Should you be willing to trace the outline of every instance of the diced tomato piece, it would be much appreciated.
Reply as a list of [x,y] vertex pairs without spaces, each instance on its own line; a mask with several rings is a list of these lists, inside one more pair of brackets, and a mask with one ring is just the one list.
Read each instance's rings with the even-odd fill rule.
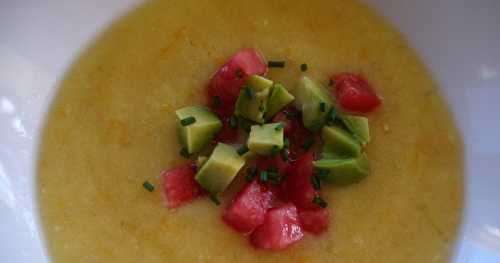
[[194,177],[196,173],[196,166],[192,163],[183,165],[167,171],[162,172],[163,186],[164,194],[167,200],[167,207],[172,208],[178,207],[186,203],[191,201],[204,193],[203,188],[195,181]]
[[[241,86],[244,84],[248,76],[256,74],[259,75],[264,75],[267,71],[267,66],[263,57],[260,53],[253,49],[243,49],[238,52],[223,66],[212,76],[208,88],[208,93],[212,108],[221,116],[228,117],[233,113],[235,104],[239,94]],[[221,105],[213,105],[214,97],[218,97],[218,101]]]
[[238,130],[231,127],[229,122],[229,118],[225,117],[222,120],[223,125],[222,128],[216,136],[214,140],[215,142],[232,143],[236,142],[238,138]]
[[338,102],[343,109],[354,112],[363,113],[369,112],[381,104],[381,100],[371,85],[362,77],[358,75],[350,73],[341,73],[330,78],[334,81],[334,92]]
[[327,209],[319,209],[315,210],[299,210],[299,218],[302,226],[304,230],[310,232],[314,234],[320,234],[327,231],[329,226],[329,214]]
[[297,158],[307,150],[303,148],[304,143],[308,140],[314,137],[314,134],[304,127],[301,115],[299,111],[292,107],[287,107],[285,110],[279,113],[273,118],[273,122],[281,122],[285,125],[284,130],[284,134],[288,139],[290,144],[289,147],[289,156],[292,161]]
[[270,209],[266,214],[263,224],[260,226],[251,234],[250,241],[256,248],[274,250],[282,250],[301,240],[304,236],[303,231],[298,218],[297,209],[294,204],[288,203],[276,208]]
[[258,170],[262,171],[267,170],[272,167],[273,167],[277,170],[280,175],[284,176],[287,172],[290,165],[288,162],[284,161],[282,157],[279,155],[277,155],[273,157],[267,156],[259,156],[257,160],[257,166]]
[[315,196],[319,195],[318,191],[314,189],[312,185],[311,178],[313,175],[313,153],[307,152],[298,158],[292,165],[289,170],[288,175],[286,179],[286,184],[288,196],[289,200],[293,202],[296,206],[302,209],[317,209],[321,208],[316,204],[312,202]]
[[260,184],[255,180],[254,180],[243,188],[232,202],[230,206],[225,209],[222,220],[239,232],[248,233],[252,231],[263,223],[265,214],[270,207],[274,199],[273,193]]

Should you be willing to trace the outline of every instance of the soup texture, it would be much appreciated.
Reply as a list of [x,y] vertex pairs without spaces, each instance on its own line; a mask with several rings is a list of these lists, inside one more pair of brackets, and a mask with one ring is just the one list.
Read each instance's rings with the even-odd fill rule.
[[[185,0],[181,1],[150,1],[120,19],[97,38],[93,44],[81,54],[64,78],[47,120],[39,153],[38,174],[39,203],[48,247],[54,262],[362,262],[447,262],[450,258],[462,211],[462,144],[450,114],[427,70],[399,33],[365,6],[355,1],[332,0],[288,1],[271,0],[233,1],[214,0],[210,1]],[[308,75],[326,84],[331,74],[347,71],[359,73],[371,82],[384,99],[382,106],[369,116],[372,139],[366,151],[370,157],[371,174],[360,183],[344,187],[324,185],[323,196],[329,204],[330,230],[319,237],[307,235],[303,241],[280,253],[253,249],[244,238],[221,221],[222,210],[238,189],[232,189],[222,196],[222,207],[216,207],[205,197],[177,209],[167,209],[162,195],[160,171],[186,162],[179,154],[174,110],[184,106],[208,103],[205,89],[210,76],[235,52],[243,48],[256,48],[270,60],[287,60],[285,69],[270,69],[268,76],[283,83],[292,91],[301,73],[301,63],[308,63]],[[147,179],[157,188],[151,194],[141,186]]]

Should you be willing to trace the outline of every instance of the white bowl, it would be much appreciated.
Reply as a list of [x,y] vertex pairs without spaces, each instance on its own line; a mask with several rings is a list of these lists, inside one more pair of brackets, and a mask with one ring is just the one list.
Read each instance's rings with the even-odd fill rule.
[[[140,0],[79,1],[53,0],[49,1],[23,0],[21,1],[0,1],[0,262],[49,262],[41,233],[35,197],[35,161],[43,119],[58,83],[65,71],[88,41],[119,15],[139,4]],[[459,1],[455,0],[423,0],[417,1],[365,0],[390,20],[406,36],[428,66],[442,88],[442,93],[451,107],[465,143],[466,183],[464,222],[456,247],[454,262],[500,262],[500,184],[500,86],[500,0]]]

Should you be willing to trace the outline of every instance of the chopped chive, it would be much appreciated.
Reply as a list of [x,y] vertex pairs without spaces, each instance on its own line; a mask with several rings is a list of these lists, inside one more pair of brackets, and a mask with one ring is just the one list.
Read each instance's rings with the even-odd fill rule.
[[277,185],[279,184],[281,180],[280,181],[280,177],[279,173],[275,172],[268,172],[269,182],[270,180],[272,184]]
[[212,99],[213,106],[214,108],[218,108],[222,106],[222,102],[220,97],[218,96],[213,96]]
[[288,150],[284,149],[281,151],[281,156],[283,161],[288,161],[289,159],[289,154]]
[[187,126],[196,122],[196,121],[195,117],[191,116],[187,117],[181,120],[180,122],[182,126]]
[[281,183],[281,179],[280,178],[282,177],[278,177],[275,179],[270,179],[271,183],[274,185],[279,185]]
[[250,132],[252,124],[251,122],[243,118],[238,118],[239,122],[239,124],[240,128],[241,128],[247,132]]
[[332,107],[329,112],[327,117],[329,122],[334,122],[336,118],[337,114],[337,112],[335,108],[333,107]]
[[233,129],[236,129],[238,126],[238,121],[237,117],[233,116],[231,116],[229,120],[230,127]]
[[316,169],[314,173],[315,176],[319,178],[324,178],[328,175],[330,171],[325,169]]
[[305,63],[304,63],[300,65],[300,69],[303,73],[304,72],[308,70],[308,65]]
[[287,119],[291,120],[295,118],[297,116],[297,112],[293,111],[284,111],[285,116],[286,114]]
[[310,150],[309,149],[315,142],[313,138],[309,138],[303,143],[302,148],[306,150]]
[[329,204],[325,201],[319,196],[315,196],[312,201],[312,202],[316,204],[322,208],[326,208],[328,205]]
[[290,142],[288,138],[286,136],[284,139],[284,148],[288,148],[290,146]]
[[285,61],[269,61],[268,63],[268,67],[271,68],[284,68],[285,66]]
[[320,128],[324,125],[322,124],[318,122],[319,123],[315,123],[312,125],[310,127],[311,130],[316,131],[320,129],[322,129]]
[[280,123],[275,127],[275,131],[281,131],[284,127],[283,123]]
[[266,171],[261,171],[260,176],[260,180],[263,182],[267,182],[268,180],[268,172]]
[[311,175],[311,183],[312,185],[315,190],[320,190],[321,186],[320,180],[317,176],[313,175],[312,177]]
[[279,153],[280,149],[279,150],[278,145],[277,147],[276,145],[272,147],[271,152],[271,156],[275,156]]
[[249,151],[249,149],[246,145],[242,145],[237,151],[238,155],[242,156],[243,155]]
[[252,167],[247,169],[247,174],[245,178],[248,182],[252,181],[255,177],[257,173],[257,169],[256,167]]
[[147,191],[152,192],[153,192],[155,188],[153,184],[152,185],[149,181],[145,181],[142,185]]
[[254,96],[253,91],[249,86],[245,86],[244,89],[245,95],[246,95],[248,99],[253,99]]
[[180,154],[180,155],[184,157],[185,158],[190,158],[190,155],[188,151],[184,146],[182,149],[181,147]]
[[319,109],[321,112],[325,112],[326,110],[326,103],[324,102],[320,102],[319,107]]
[[260,105],[258,109],[260,112],[264,112],[264,106],[262,105]]
[[267,170],[268,172],[273,173],[277,173],[278,171],[278,169],[274,166],[269,166]]
[[273,178],[277,178],[279,177],[279,173],[276,171],[269,171],[268,169],[268,178],[273,179]]
[[216,205],[219,206],[221,203],[217,196],[217,194],[213,193],[214,194],[210,194],[209,197],[212,202]]

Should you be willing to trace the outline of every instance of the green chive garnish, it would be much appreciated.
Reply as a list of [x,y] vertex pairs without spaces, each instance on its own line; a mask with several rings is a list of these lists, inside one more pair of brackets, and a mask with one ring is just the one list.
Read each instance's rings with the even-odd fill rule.
[[285,116],[286,114],[287,119],[291,120],[295,118],[297,114],[297,112],[293,111],[284,111]]
[[309,149],[315,142],[313,138],[308,138],[304,143],[302,146],[303,149],[308,150],[309,150]]
[[231,116],[229,120],[229,124],[232,129],[234,129],[238,128],[238,121],[237,117],[233,116]]
[[322,208],[326,208],[328,205],[329,204],[325,201],[319,196],[315,196],[312,201],[312,202],[316,204]]
[[214,108],[218,108],[222,106],[222,102],[219,96],[213,96],[212,99],[212,101]]
[[333,107],[332,107],[329,112],[327,117],[329,122],[334,122],[336,118],[337,114],[337,112],[335,108]]
[[279,177],[279,173],[274,171],[268,171],[268,177],[271,179]]
[[311,130],[316,131],[320,129],[321,129],[322,125],[322,124],[318,122],[319,123],[315,123],[312,125],[310,127]]
[[244,89],[245,95],[246,95],[248,99],[253,99],[254,96],[253,91],[249,86],[245,86]]
[[248,182],[252,181],[255,177],[257,173],[257,169],[256,167],[252,167],[247,169],[247,174],[245,178]]
[[260,180],[263,182],[267,182],[268,180],[268,172],[266,171],[261,171],[260,176]]
[[325,112],[326,110],[326,103],[325,102],[321,102],[320,101],[319,108],[321,112]]
[[288,148],[290,146],[290,142],[288,138],[286,136],[284,139],[284,148]]
[[331,171],[324,169],[316,169],[314,173],[315,176],[319,178],[324,178],[329,175],[329,172]]
[[212,202],[216,205],[219,206],[221,203],[216,194],[210,194],[209,197]]
[[273,173],[277,173],[278,171],[278,169],[274,166],[269,166],[267,170],[268,172]]
[[272,184],[277,185],[279,184],[281,180],[279,179],[281,178],[278,172],[272,172],[268,171],[269,182],[270,180]]
[[300,65],[300,70],[303,72],[307,71],[308,67],[308,65],[304,63]]
[[271,150],[271,156],[275,156],[280,152],[280,148],[279,150],[278,146],[273,146]]
[[250,132],[252,124],[251,122],[244,118],[238,118],[239,126],[242,129],[247,132]]
[[248,152],[249,150],[249,149],[246,145],[242,145],[237,151],[237,153],[241,156]]
[[187,126],[196,122],[196,121],[195,117],[191,116],[187,117],[181,120],[180,122],[182,126]]
[[284,149],[281,151],[281,156],[283,160],[284,161],[288,161],[289,159],[289,154],[288,150]]
[[268,63],[268,67],[271,68],[284,68],[285,66],[285,61],[269,61]]
[[181,147],[180,154],[180,155],[184,157],[185,158],[190,158],[190,155],[187,149],[183,147],[182,149]]
[[275,131],[281,131],[284,127],[283,123],[280,123],[275,127]]
[[312,185],[315,190],[320,190],[321,186],[320,180],[317,176],[313,175],[312,177],[311,175],[311,183]]
[[149,181],[145,181],[142,185],[147,191],[152,192],[153,192],[155,188],[153,184],[152,185]]

